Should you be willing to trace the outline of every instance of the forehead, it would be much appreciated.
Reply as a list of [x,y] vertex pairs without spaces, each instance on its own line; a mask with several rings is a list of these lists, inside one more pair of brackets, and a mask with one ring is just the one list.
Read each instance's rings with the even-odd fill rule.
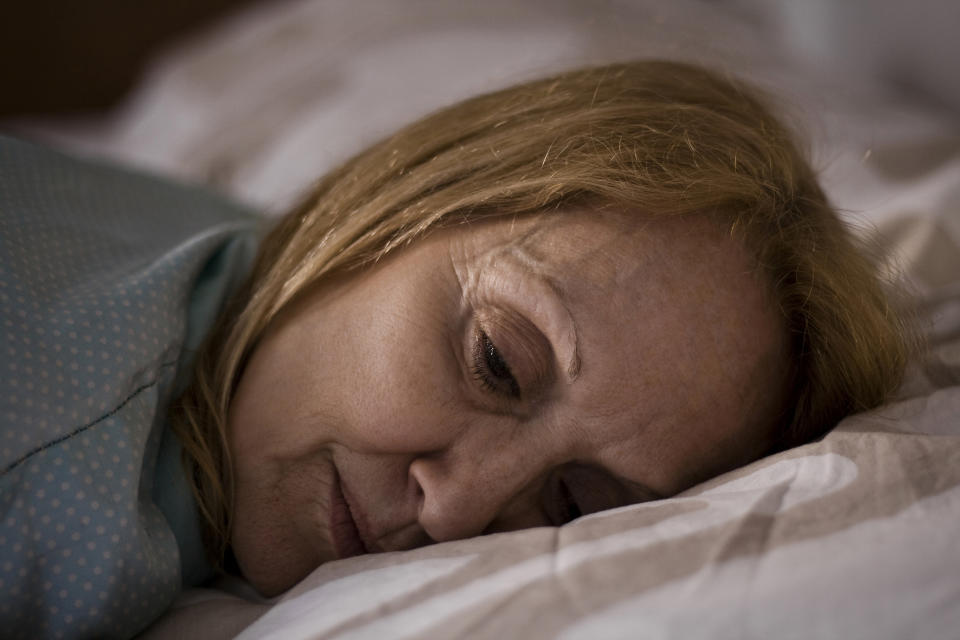
[[659,218],[632,211],[571,210],[510,219],[495,219],[466,227],[467,233],[455,233],[450,236],[451,257],[475,269],[494,267],[506,257],[519,261],[535,275],[549,278],[570,301],[598,293],[598,287],[604,289],[603,295],[623,294],[617,297],[634,297],[640,294],[675,295],[697,294],[701,296],[723,289],[740,296],[755,297],[757,280],[753,275],[752,262],[742,244],[704,217],[691,216]]

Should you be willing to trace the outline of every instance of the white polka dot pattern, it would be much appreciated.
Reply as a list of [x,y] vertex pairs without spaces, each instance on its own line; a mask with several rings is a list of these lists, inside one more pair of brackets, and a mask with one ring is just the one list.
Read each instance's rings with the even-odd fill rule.
[[[182,587],[177,539],[152,499],[154,466],[181,356],[194,281],[237,237],[249,238],[257,223],[245,212],[213,195],[91,163],[84,163],[21,142],[0,139],[0,441],[0,636],[18,638],[129,637],[141,630],[167,607]],[[235,282],[242,274],[224,274]]]

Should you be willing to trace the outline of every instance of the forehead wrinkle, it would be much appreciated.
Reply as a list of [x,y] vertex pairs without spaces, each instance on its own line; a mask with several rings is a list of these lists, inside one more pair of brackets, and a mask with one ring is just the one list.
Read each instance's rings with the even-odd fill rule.
[[[590,215],[596,224],[619,231],[613,237],[602,239],[594,234],[565,234],[561,236],[562,246],[572,246],[576,248],[572,254],[561,256],[565,259],[562,265],[573,267],[573,273],[582,273],[587,272],[604,277],[603,273],[612,272],[618,275],[624,271],[623,266],[638,261],[633,246],[624,247],[620,246],[622,236],[644,235],[645,227],[652,221],[644,219],[639,220],[629,217],[618,211],[597,211],[587,214],[577,211],[560,215],[579,217]],[[556,229],[556,225],[540,224],[518,239],[526,251],[535,259],[543,263],[548,263],[550,259],[547,245],[538,237]],[[559,286],[559,290],[566,302],[573,298]]]

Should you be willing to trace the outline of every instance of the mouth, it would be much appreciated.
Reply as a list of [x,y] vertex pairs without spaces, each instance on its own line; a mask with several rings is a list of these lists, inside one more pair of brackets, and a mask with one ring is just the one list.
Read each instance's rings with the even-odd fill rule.
[[331,489],[330,530],[334,551],[338,559],[365,554],[369,552],[361,537],[354,517],[342,490],[339,473],[335,471],[334,480]]

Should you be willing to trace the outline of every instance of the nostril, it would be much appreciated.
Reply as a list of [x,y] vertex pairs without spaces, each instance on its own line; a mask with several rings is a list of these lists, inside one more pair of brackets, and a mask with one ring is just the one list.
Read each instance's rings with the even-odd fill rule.
[[415,482],[415,491],[414,498],[416,506],[417,519],[422,520],[426,502],[426,496],[421,485]]
[[415,459],[409,466],[408,475],[408,495],[410,495],[413,502],[416,506],[416,510],[418,518],[422,517],[426,497],[424,488],[420,478],[422,471],[420,467],[422,463]]

